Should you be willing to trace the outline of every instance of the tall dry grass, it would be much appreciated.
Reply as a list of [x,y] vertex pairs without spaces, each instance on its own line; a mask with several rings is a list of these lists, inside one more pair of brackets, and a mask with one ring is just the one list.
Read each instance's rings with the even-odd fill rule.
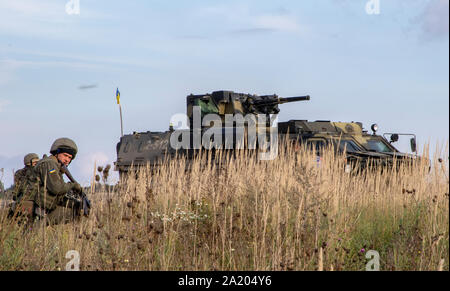
[[[64,270],[68,260],[64,257],[67,251],[76,250],[81,254],[81,270],[365,270],[366,262],[365,253],[369,250],[379,251],[381,270],[449,270],[449,200],[448,159],[433,162],[430,170],[426,152],[422,161],[395,169],[345,173],[345,157],[334,155],[331,150],[325,152],[319,165],[314,153],[290,148],[280,151],[275,161],[261,161],[242,152],[236,159],[219,158],[217,163],[208,163],[208,154],[190,162],[188,172],[186,161],[182,159],[167,161],[156,172],[147,167],[130,176],[113,191],[101,191],[89,193],[94,206],[90,217],[71,224],[54,226],[34,225],[32,229],[26,229],[6,219],[3,213],[0,219],[0,270]],[[448,146],[444,154],[448,158]]]

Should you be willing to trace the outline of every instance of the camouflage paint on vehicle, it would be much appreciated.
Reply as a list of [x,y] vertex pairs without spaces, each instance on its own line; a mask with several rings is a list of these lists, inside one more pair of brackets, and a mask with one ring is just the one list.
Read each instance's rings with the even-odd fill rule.
[[305,144],[314,149],[319,153],[321,148],[331,146],[338,152],[345,153],[349,162],[353,163],[357,162],[363,166],[367,165],[370,160],[373,165],[393,166],[396,163],[409,162],[416,158],[414,155],[403,153],[398,150],[387,140],[382,136],[375,133],[371,134],[364,130],[361,122],[342,122],[320,121],[292,120],[291,121],[279,123],[279,131],[280,135],[290,140],[294,140],[300,144]]

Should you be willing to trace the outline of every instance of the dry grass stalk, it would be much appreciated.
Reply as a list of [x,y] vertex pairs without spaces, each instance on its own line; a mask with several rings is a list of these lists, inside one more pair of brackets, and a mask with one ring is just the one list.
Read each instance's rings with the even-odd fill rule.
[[275,161],[262,161],[245,153],[239,153],[235,160],[221,155],[212,166],[208,154],[188,162],[183,159],[165,161],[156,171],[149,165],[128,176],[125,183],[94,193],[88,193],[94,205],[91,216],[77,223],[44,228],[24,229],[6,219],[4,212],[0,214],[0,270],[53,270],[64,269],[67,262],[65,255],[68,250],[78,250],[81,255],[81,270],[329,270],[365,270],[366,261],[364,254],[369,250],[377,250],[380,254],[382,270],[426,270],[449,269],[441,257],[448,257],[449,233],[448,161],[434,162],[430,171],[426,158],[408,166],[403,166],[398,169],[348,174],[344,171],[346,164],[344,157],[334,155],[333,151],[326,151],[318,165],[315,154],[302,149],[281,149]]

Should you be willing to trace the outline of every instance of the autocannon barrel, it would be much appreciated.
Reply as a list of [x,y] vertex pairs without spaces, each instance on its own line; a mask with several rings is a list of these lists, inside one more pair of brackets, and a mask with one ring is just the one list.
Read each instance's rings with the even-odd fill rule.
[[277,105],[291,102],[304,101],[310,100],[310,96],[301,96],[284,98],[280,98],[276,95],[268,95],[266,96],[260,96],[257,98],[251,100],[250,104],[255,108],[258,113],[269,114],[276,114],[280,111]]
[[289,97],[283,98],[279,98],[279,104],[287,103],[292,102],[302,101],[306,101],[310,100],[310,96],[308,95],[306,96]]

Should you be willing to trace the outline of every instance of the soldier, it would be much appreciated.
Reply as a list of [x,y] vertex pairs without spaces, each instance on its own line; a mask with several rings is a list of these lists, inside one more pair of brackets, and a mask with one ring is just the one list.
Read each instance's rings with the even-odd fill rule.
[[14,201],[11,206],[9,215],[24,216],[31,218],[33,214],[33,202],[34,198],[31,192],[30,185],[28,181],[33,174],[33,168],[39,160],[39,156],[34,153],[28,153],[24,158],[24,163],[25,167],[15,172],[14,177],[14,187],[12,195],[12,198]]
[[38,186],[35,190],[35,215],[41,218],[46,217],[48,223],[55,224],[72,221],[80,213],[76,213],[76,208],[66,204],[64,197],[71,191],[79,193],[83,190],[78,183],[65,183],[62,174],[61,169],[62,165],[68,166],[75,157],[78,150],[77,146],[74,141],[68,138],[58,138],[52,145],[50,150],[51,156],[45,158],[38,162],[34,170],[36,177]]
[[25,192],[25,186],[27,179],[28,176],[30,176],[32,169],[37,163],[39,159],[38,155],[34,153],[29,153],[31,154],[27,154],[24,158],[24,163],[25,167],[15,172],[14,177],[14,181],[13,200],[16,201],[20,201]]

